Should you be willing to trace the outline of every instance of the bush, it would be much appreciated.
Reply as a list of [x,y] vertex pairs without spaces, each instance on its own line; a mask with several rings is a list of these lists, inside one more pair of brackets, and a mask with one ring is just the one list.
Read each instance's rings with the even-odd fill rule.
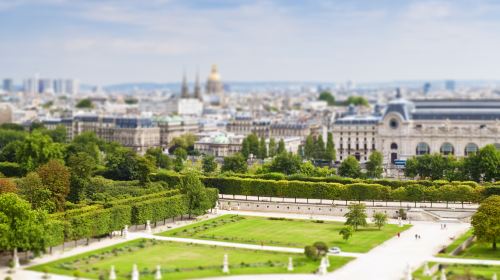
[[305,246],[304,251],[305,256],[309,259],[313,260],[317,260],[318,258],[318,251],[316,247],[315,246],[307,245],[309,246]]
[[0,162],[0,173],[1,173],[7,177],[20,177],[24,175],[25,174],[25,170],[17,163],[9,162]]

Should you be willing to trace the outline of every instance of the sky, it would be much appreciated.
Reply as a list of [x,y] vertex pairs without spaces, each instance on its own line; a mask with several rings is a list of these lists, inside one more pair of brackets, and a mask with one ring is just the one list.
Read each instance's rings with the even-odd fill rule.
[[500,1],[488,0],[376,0],[318,0],[314,1],[286,0],[253,1],[237,0],[0,0],[0,78],[14,78],[16,83],[37,73],[40,77],[57,78],[78,78],[82,83],[102,85],[130,82],[179,82],[185,72],[189,80],[193,80],[196,72],[203,78],[207,76],[212,64],[218,64],[223,81],[310,81],[339,82],[350,80],[365,82],[404,80],[477,79],[500,79]]

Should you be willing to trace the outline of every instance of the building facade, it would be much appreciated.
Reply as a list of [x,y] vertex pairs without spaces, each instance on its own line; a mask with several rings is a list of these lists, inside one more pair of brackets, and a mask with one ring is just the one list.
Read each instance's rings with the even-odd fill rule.
[[493,144],[500,149],[500,100],[438,100],[434,99],[408,100],[399,97],[389,103],[383,112],[360,116],[352,113],[336,119],[332,127],[338,160],[342,160],[350,155],[354,156],[362,162],[366,161],[371,153],[376,150],[380,151],[383,155],[385,164],[390,164],[398,160],[405,160],[413,156],[434,153],[464,157],[489,144]]

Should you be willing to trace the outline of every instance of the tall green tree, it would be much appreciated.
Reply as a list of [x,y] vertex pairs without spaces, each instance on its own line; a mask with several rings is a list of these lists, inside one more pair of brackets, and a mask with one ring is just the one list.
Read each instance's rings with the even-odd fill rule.
[[215,157],[212,155],[206,155],[204,156],[203,157],[202,164],[202,168],[205,174],[206,173],[211,173],[216,171],[217,169],[217,162],[215,161]]
[[322,135],[319,135],[316,140],[314,144],[314,150],[313,157],[316,159],[324,159],[325,155],[325,144]]
[[150,148],[146,151],[146,155],[148,155],[155,159],[155,165],[159,168],[167,169],[171,169],[172,165],[171,158],[167,155],[163,153],[162,148],[158,147],[156,148]]
[[280,139],[280,141],[278,143],[277,153],[275,154],[280,154],[288,152],[286,150],[284,139]]
[[335,161],[336,159],[336,152],[334,146],[333,135],[330,131],[327,135],[327,139],[326,148],[325,152],[324,159],[330,161]]
[[43,212],[31,209],[31,205],[26,201],[22,199],[17,195],[12,193],[8,193],[0,195],[0,250],[9,250],[9,251],[18,249],[34,251],[36,253],[44,250],[46,237],[45,232],[46,216]]
[[306,159],[310,159],[314,157],[315,145],[314,139],[312,135],[308,135],[305,142],[304,147],[304,156]]
[[39,131],[34,131],[31,135],[27,136],[23,142],[17,147],[16,154],[16,160],[25,170],[30,171],[35,170],[39,166],[46,163],[52,159],[63,159],[64,154],[63,151],[63,145],[59,143],[54,143],[50,137],[46,135],[44,135]]
[[259,147],[258,158],[263,159],[267,158],[268,154],[266,141],[264,137],[261,137],[260,141],[259,142]]
[[187,158],[187,151],[183,148],[177,148],[174,152],[175,157],[174,164],[174,170],[178,172],[184,169],[184,163]]
[[341,164],[338,169],[338,175],[345,177],[355,178],[359,178],[361,175],[361,169],[358,161],[352,156],[348,156]]
[[68,200],[77,203],[85,197],[85,191],[96,168],[96,163],[94,158],[90,155],[84,152],[78,152],[78,153],[70,155],[67,160],[66,163],[70,170],[71,177],[70,178],[70,191],[68,195]]
[[270,138],[269,143],[269,149],[268,153],[269,157],[274,157],[277,153],[277,146],[276,142],[274,138]]
[[481,172],[483,176],[483,181],[494,181],[492,180],[499,181],[500,179],[500,151],[496,149],[495,145],[490,144],[480,149],[478,154]]
[[348,225],[353,227],[356,232],[360,226],[366,227],[367,226],[367,222],[366,220],[367,216],[366,212],[366,208],[364,204],[352,204],[348,206],[348,212],[343,216],[347,218],[345,225]]
[[472,218],[472,223],[474,234],[480,241],[488,242],[492,244],[492,249],[497,251],[497,243],[500,237],[500,196],[494,195],[482,201],[477,211]]
[[249,154],[253,155],[253,157],[258,157],[259,153],[259,140],[258,136],[254,133],[253,133],[249,135],[248,134],[247,139],[249,147]]
[[373,151],[371,155],[369,156],[369,160],[366,164],[367,173],[368,177],[374,178],[378,178],[382,177],[383,169],[382,165],[383,159],[383,158],[382,154],[378,151]]
[[269,171],[272,172],[278,172],[289,175],[299,173],[301,169],[301,161],[300,157],[291,153],[280,153],[273,159],[269,166]]
[[225,157],[224,160],[221,170],[223,171],[221,172],[227,172],[229,171],[237,173],[246,173],[248,169],[248,165],[246,160],[243,155],[239,153],[235,153],[234,155]]
[[194,215],[198,215],[203,214],[206,209],[208,201],[206,193],[205,187],[199,178],[195,171],[189,171],[181,180],[181,184],[180,188],[182,193],[186,196],[188,212],[190,218]]
[[242,142],[242,146],[241,153],[245,158],[246,159],[248,159],[251,152],[250,151],[250,144],[247,137],[245,137]]
[[343,240],[346,242],[347,242],[349,238],[353,235],[354,231],[354,230],[352,226],[346,226],[340,229],[342,230],[339,231],[339,235],[342,235]]

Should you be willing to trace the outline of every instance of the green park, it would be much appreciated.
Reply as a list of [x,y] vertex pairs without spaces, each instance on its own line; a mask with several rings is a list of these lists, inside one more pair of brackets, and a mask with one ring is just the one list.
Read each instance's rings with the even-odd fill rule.
[[386,225],[379,230],[375,225],[371,225],[358,229],[349,240],[344,240],[339,233],[344,226],[344,223],[340,222],[317,220],[304,220],[232,215],[225,215],[216,218],[165,232],[160,235],[167,236],[205,239],[231,242],[238,243],[247,243],[261,245],[274,246],[295,247],[302,248],[319,240],[323,241],[329,245],[339,247],[342,251],[351,252],[366,252],[407,229],[410,225],[406,225],[402,228],[392,224]]

